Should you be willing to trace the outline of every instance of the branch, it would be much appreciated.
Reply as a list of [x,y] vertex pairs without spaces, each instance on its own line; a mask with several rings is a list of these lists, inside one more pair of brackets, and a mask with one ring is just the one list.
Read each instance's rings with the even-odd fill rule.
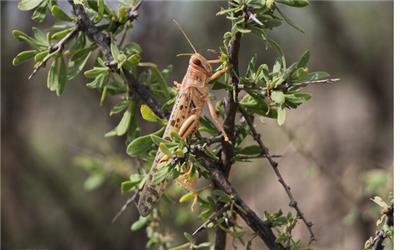
[[[234,145],[235,137],[234,139],[235,121],[238,104],[237,100],[238,98],[239,70],[239,56],[240,44],[242,33],[240,32],[236,32],[233,40],[230,42],[228,50],[229,56],[229,62],[232,67],[230,71],[230,76],[233,89],[228,92],[228,99],[226,117],[224,121],[223,127],[229,138],[231,142],[222,141],[221,146],[221,154],[220,158],[222,163],[222,169],[226,177],[230,177],[229,176],[230,169],[232,165],[232,160],[234,153]],[[221,250],[225,249],[226,239],[226,232],[221,229],[222,228],[217,228],[216,234],[215,245],[215,250]],[[223,205],[222,203],[217,204],[217,209],[221,209]],[[247,14],[244,21],[247,22]],[[245,14],[239,12],[238,15]]]
[[307,85],[314,84],[331,84],[341,80],[339,79],[341,78],[326,78],[328,79],[316,80],[312,80],[301,82],[287,82],[283,84],[281,84],[278,88],[284,91],[287,91],[290,87],[294,86],[299,87],[306,87]]
[[103,54],[105,65],[112,69],[116,69],[117,63],[114,59],[112,55],[110,46],[111,40],[107,34],[102,32],[95,26],[87,15],[85,11],[84,6],[80,4],[76,4],[71,0],[69,1],[73,8],[74,13],[78,18],[78,24],[83,32],[85,32],[98,46]]
[[[111,70],[116,70],[117,63],[112,56],[110,44],[111,44],[111,39],[107,34],[102,32],[95,26],[87,15],[84,8],[82,4],[74,4],[73,1],[69,1],[73,8],[75,14],[78,18],[78,24],[81,30],[87,34],[97,45],[100,49],[103,55],[105,63]],[[126,71],[123,72],[127,80],[131,95],[134,95],[149,106],[158,116],[162,118],[166,118],[167,114],[161,111],[160,105],[158,103],[146,86],[139,82],[133,75]],[[140,6],[140,2],[136,7],[133,7],[133,12],[137,14],[134,15],[136,19],[138,15],[138,7]]]
[[162,118],[168,118],[168,116],[167,112],[163,112],[160,107],[156,99],[154,99],[150,92],[145,85],[141,84],[133,75],[126,71],[124,71],[124,74],[127,80],[129,87],[131,91],[131,96],[134,95],[145,103],[152,109],[155,114]]
[[316,240],[312,228],[313,224],[306,219],[303,212],[300,209],[296,200],[295,200],[290,187],[286,183],[283,178],[278,168],[278,163],[274,161],[272,157],[269,152],[269,149],[265,145],[261,139],[260,134],[256,130],[253,124],[250,116],[243,108],[239,107],[240,111],[245,119],[251,131],[254,140],[258,143],[261,148],[261,152],[268,161],[272,167],[274,171],[276,176],[278,177],[278,181],[282,184],[288,196],[290,201],[289,206],[295,209],[297,213],[297,216],[301,218],[305,224],[310,234],[310,243]]
[[[128,13],[128,15],[127,20],[131,22],[132,22],[138,18],[139,17],[139,13],[138,10],[142,3],[142,0],[140,0],[137,4],[129,8]],[[118,29],[123,23],[119,22],[120,21],[115,21],[115,23],[113,23],[111,30],[112,33],[116,32]]]
[[276,238],[272,231],[271,225],[267,222],[265,222],[259,218],[255,212],[244,202],[236,191],[231,185],[227,179],[224,173],[220,170],[221,166],[212,160],[198,147],[194,147],[192,150],[193,154],[196,155],[202,164],[210,173],[213,182],[216,187],[222,190],[229,195],[233,196],[234,202],[241,208],[236,210],[241,217],[254,232],[262,239],[266,246],[270,249],[276,250],[287,249],[280,244],[276,242]]
[[[372,246],[371,250],[383,250],[385,246],[383,244],[384,241],[388,236],[383,228],[382,228],[377,231],[376,230],[375,236],[372,240],[371,244]],[[394,204],[392,203],[390,207],[386,209],[386,211],[382,212],[386,215],[384,225],[387,225],[388,227],[392,227],[394,223]]]
[[71,40],[74,36],[78,34],[79,28],[78,24],[74,29],[59,41],[59,42],[54,45],[50,45],[48,49],[48,53],[47,55],[39,64],[35,66],[33,71],[28,78],[29,79],[30,79],[37,73],[39,69],[45,66],[47,62],[51,57],[51,54],[56,51],[62,51],[64,48],[66,43]]
[[[339,79],[341,78],[326,78],[328,79],[316,80],[312,80],[301,82],[285,82],[280,85],[276,88],[283,91],[287,91],[290,87],[294,86],[299,87],[305,87],[311,84],[331,84],[341,80]],[[245,84],[239,84],[238,86],[239,90],[253,89],[255,90],[266,91],[269,89],[265,87],[260,87],[255,84],[256,83],[252,83],[249,85],[250,84],[243,85]]]
[[230,207],[231,203],[226,203],[222,208],[215,212],[203,223],[192,233],[192,236],[194,236],[201,231],[206,228],[209,223],[216,218],[222,214]]

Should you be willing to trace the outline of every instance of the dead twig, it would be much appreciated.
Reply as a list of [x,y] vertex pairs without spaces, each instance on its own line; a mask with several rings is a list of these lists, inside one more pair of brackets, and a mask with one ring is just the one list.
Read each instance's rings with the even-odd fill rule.
[[267,160],[278,178],[278,180],[282,185],[289,198],[289,206],[295,209],[299,218],[304,222],[310,234],[310,243],[316,240],[314,233],[312,229],[313,224],[306,219],[303,213],[299,207],[297,201],[295,200],[290,187],[286,183],[283,178],[278,168],[278,163],[274,161],[270,154],[268,149],[263,142],[260,135],[255,128],[252,120],[250,116],[243,108],[239,107],[240,111],[245,119],[249,127],[252,134],[254,140],[258,143],[261,148],[261,153]]

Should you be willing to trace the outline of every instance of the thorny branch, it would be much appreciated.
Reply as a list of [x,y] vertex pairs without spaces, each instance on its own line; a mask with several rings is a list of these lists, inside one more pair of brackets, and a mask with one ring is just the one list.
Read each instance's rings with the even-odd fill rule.
[[[87,15],[85,11],[83,6],[79,4],[74,4],[72,0],[70,3],[73,7],[75,15],[78,17],[78,24],[81,30],[86,33],[89,37],[93,39],[100,49],[103,55],[105,63],[111,70],[116,70],[117,63],[112,56],[110,44],[111,42],[110,37],[106,33],[102,32],[95,26]],[[160,117],[165,118],[167,117],[166,113],[162,112],[159,106],[157,101],[151,94],[147,87],[141,83],[132,75],[128,72],[124,70],[124,74],[128,82],[129,87],[132,97],[136,97],[141,99],[145,103]],[[136,19],[138,15],[138,7],[140,6],[140,2],[136,7],[133,7],[134,16],[132,16],[132,20]]]
[[[133,22],[135,20],[139,17],[139,10],[138,12],[140,5],[141,7],[142,1],[143,0],[140,0],[137,4],[131,7],[128,11],[128,15],[127,19],[129,22]],[[112,26],[111,31],[113,33],[118,30],[118,29],[122,24],[121,22],[117,21],[115,21]]]
[[29,79],[30,79],[37,73],[40,68],[45,66],[47,62],[51,57],[51,54],[56,51],[60,52],[61,51],[63,50],[66,43],[71,40],[74,36],[78,34],[79,30],[79,26],[77,25],[73,30],[60,40],[60,41],[53,45],[50,45],[48,49],[48,54],[39,64],[35,66],[33,71],[28,78]]
[[[231,82],[234,88],[228,92],[228,102],[226,106],[227,111],[223,126],[231,142],[222,141],[221,145],[222,147],[221,154],[220,158],[222,163],[222,170],[228,179],[231,166],[233,162],[232,161],[234,150],[233,146],[235,142],[234,135],[235,125],[235,121],[237,110],[238,104],[237,100],[238,98],[239,70],[239,56],[240,44],[242,33],[236,32],[233,39],[229,45],[228,51],[229,57],[229,62],[231,66],[230,75]],[[226,239],[226,232],[219,227],[216,232],[215,247],[216,250],[225,249]],[[220,209],[224,204],[217,204],[217,208]],[[248,20],[245,18],[245,22]],[[245,14],[243,13],[237,13],[240,14]]]
[[221,166],[212,160],[207,156],[205,152],[198,148],[193,148],[192,151],[196,156],[198,156],[204,167],[210,172],[213,182],[216,186],[218,188],[222,190],[229,195],[233,197],[235,204],[241,208],[236,210],[237,212],[247,224],[263,241],[269,249],[277,250],[284,249],[288,249],[276,242],[276,238],[272,231],[271,226],[268,222],[265,222],[259,218],[255,212],[241,199],[239,195],[236,191],[231,185],[227,179],[224,173],[220,170]]
[[[301,82],[284,82],[276,88],[283,91],[287,91],[290,87],[294,86],[299,87],[306,87],[307,85],[314,84],[329,84],[334,83],[341,80],[338,78],[326,78],[328,79],[317,80],[313,80]],[[258,90],[265,91],[269,89],[265,87],[260,87],[255,84],[257,83],[253,83],[249,85],[247,85],[239,84],[238,86],[239,90],[253,89]]]
[[260,135],[255,128],[252,120],[250,116],[243,108],[239,107],[240,111],[245,119],[251,131],[254,140],[258,143],[261,148],[261,152],[268,161],[272,167],[274,171],[276,176],[278,177],[278,181],[282,184],[288,196],[290,201],[289,206],[295,209],[299,218],[304,222],[310,234],[310,243],[316,240],[315,236],[312,229],[313,224],[306,219],[303,213],[299,207],[297,201],[295,200],[290,187],[286,183],[283,178],[278,168],[278,164],[271,156],[268,149],[263,142]]

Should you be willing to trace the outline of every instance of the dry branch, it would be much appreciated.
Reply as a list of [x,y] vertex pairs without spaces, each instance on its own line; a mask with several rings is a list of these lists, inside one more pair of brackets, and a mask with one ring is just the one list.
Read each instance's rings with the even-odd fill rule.
[[299,218],[304,222],[310,234],[310,243],[316,240],[312,227],[313,224],[306,219],[303,213],[299,207],[297,201],[295,200],[290,188],[285,181],[282,176],[278,168],[278,163],[274,160],[270,154],[268,149],[263,142],[260,135],[255,128],[252,120],[250,116],[243,108],[239,107],[240,111],[245,119],[249,127],[251,132],[254,139],[259,145],[261,148],[261,153],[267,160],[278,178],[278,180],[284,188],[289,198],[289,206],[295,209]]

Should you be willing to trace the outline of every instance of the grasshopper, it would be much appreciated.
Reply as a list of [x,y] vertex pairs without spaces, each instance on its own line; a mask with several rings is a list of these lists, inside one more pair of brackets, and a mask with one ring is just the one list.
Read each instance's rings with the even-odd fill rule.
[[[207,103],[212,118],[215,122],[216,126],[223,134],[225,141],[230,141],[220,122],[214,107],[208,95],[208,83],[225,73],[229,68],[229,66],[214,73],[211,64],[217,64],[222,61],[218,59],[214,60],[208,60],[198,52],[190,41],[186,34],[176,21],[174,20],[180,30],[192,48],[194,53],[179,55],[190,55],[189,65],[186,73],[181,83],[174,82],[178,89],[178,93],[168,122],[164,133],[163,138],[167,140],[171,140],[171,132],[175,130],[183,139],[187,139],[198,128],[203,107]],[[143,216],[148,215],[152,209],[158,202],[168,183],[168,179],[156,184],[152,184],[152,180],[155,174],[160,167],[169,160],[169,157],[163,153],[158,149],[151,168],[146,178],[144,185],[135,200],[139,213]],[[186,188],[193,191],[190,185],[179,177],[176,180]]]

